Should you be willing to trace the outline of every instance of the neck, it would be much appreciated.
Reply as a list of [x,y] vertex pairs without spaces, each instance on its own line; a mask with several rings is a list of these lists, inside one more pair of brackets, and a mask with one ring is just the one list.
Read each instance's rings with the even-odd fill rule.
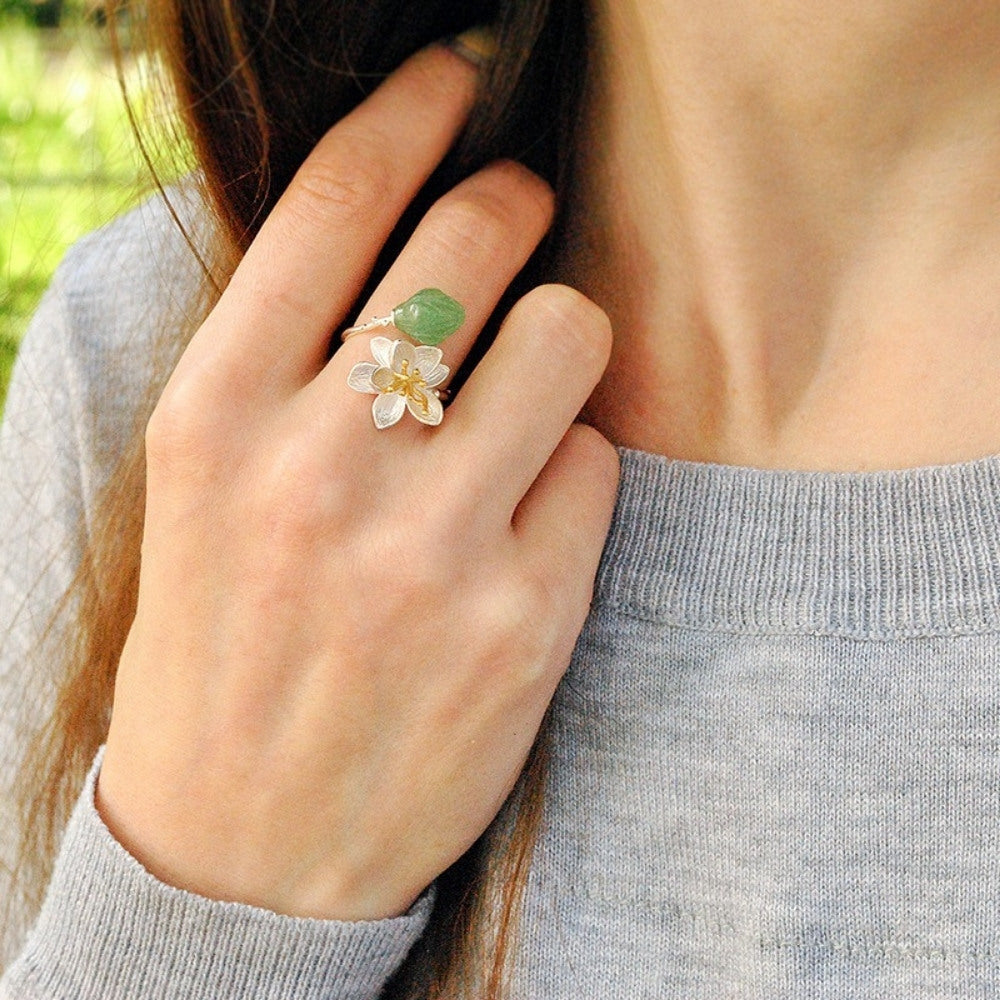
[[609,310],[617,333],[612,363],[588,410],[588,418],[617,443],[693,460],[778,467],[862,469],[955,461],[1000,451],[1000,405],[995,387],[1000,368],[1000,211],[1000,9],[985,0],[850,0],[834,5],[818,0],[772,0],[756,5],[727,0],[599,0],[597,69],[592,90],[576,231],[566,275]]

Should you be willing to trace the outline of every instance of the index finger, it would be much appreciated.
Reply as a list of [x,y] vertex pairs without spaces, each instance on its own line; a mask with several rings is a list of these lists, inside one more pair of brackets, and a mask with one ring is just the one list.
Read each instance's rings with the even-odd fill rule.
[[[468,60],[440,43],[413,55],[368,98],[326,133],[295,175],[245,255],[210,318],[212,367],[226,378],[230,388],[250,383],[259,391],[267,384],[294,391],[314,376],[326,360],[330,331],[344,320],[346,312],[359,294],[382,246],[402,214],[450,148],[466,120],[476,94],[477,70]],[[208,336],[199,331],[188,350],[197,353]]]

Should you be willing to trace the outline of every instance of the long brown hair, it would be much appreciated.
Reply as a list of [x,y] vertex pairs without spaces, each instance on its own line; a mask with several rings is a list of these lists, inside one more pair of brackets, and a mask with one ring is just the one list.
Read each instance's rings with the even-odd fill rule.
[[[133,439],[107,489],[94,527],[84,540],[81,564],[62,610],[70,614],[61,682],[49,722],[27,748],[21,772],[22,843],[5,933],[16,936],[39,905],[57,843],[90,761],[106,737],[117,662],[135,611],[144,495],[143,424],[172,363],[302,161],[325,131],[365,97],[405,57],[428,43],[478,24],[494,25],[499,52],[484,74],[480,98],[463,136],[391,236],[361,298],[368,295],[432,201],[462,178],[500,156],[518,159],[551,181],[560,206],[553,232],[498,307],[498,318],[524,290],[551,277],[574,177],[576,134],[587,76],[588,16],[585,0],[325,0],[158,0],[148,11],[149,36],[171,83],[186,139],[194,149],[198,181],[217,227],[214,247],[203,259],[206,293],[198,315],[164,332],[168,346]],[[500,997],[541,810],[545,774],[544,738],[539,739],[509,805],[474,848],[440,879],[432,924],[389,989],[393,997]],[[458,386],[489,345],[497,324],[490,323],[456,378]]]

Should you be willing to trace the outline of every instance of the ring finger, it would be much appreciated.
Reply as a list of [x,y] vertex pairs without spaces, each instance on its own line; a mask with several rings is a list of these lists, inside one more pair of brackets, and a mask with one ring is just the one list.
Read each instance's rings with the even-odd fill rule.
[[[386,315],[420,289],[437,286],[465,307],[465,320],[455,334],[441,344],[442,362],[452,373],[463,360],[506,289],[534,251],[552,220],[553,193],[543,180],[516,163],[501,160],[467,179],[435,203],[362,311],[362,318]],[[428,430],[417,421],[406,417],[384,435],[376,429],[371,414],[375,397],[354,392],[347,386],[347,376],[358,362],[374,362],[370,343],[375,336],[407,340],[391,326],[351,337],[305,392],[318,398],[318,412],[358,429],[349,436],[353,446],[361,433],[395,450],[402,442]],[[330,406],[331,397],[343,399],[343,405]]]

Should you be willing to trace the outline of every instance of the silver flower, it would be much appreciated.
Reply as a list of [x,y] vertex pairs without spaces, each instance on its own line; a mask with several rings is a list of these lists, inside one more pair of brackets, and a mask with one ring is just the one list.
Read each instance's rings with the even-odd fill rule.
[[440,424],[443,416],[443,408],[435,387],[441,384],[449,374],[449,368],[441,363],[442,352],[438,347],[416,346],[404,340],[393,340],[383,337],[373,337],[370,343],[375,362],[361,362],[353,366],[348,378],[348,385],[357,392],[377,394],[371,409],[376,429],[385,429],[397,423],[406,408],[420,422],[433,426]]

